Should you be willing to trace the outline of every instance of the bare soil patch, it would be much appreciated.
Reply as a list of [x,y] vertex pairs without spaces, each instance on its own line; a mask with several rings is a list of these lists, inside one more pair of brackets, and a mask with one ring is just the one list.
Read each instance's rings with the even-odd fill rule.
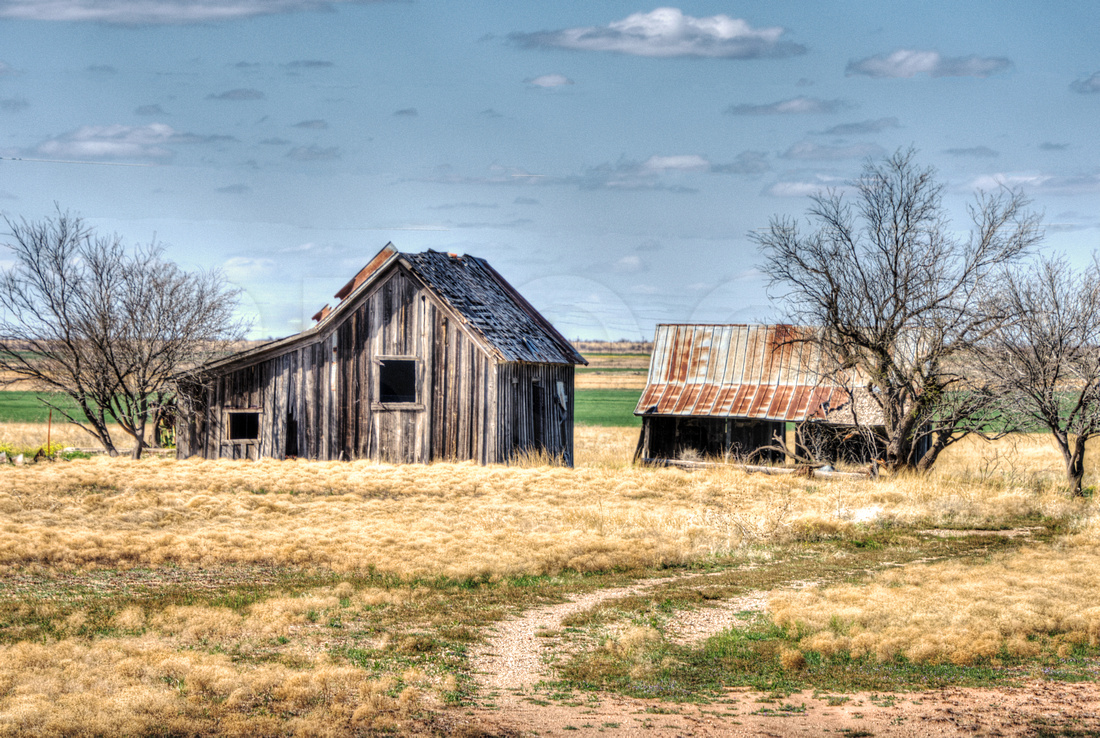
[[915,693],[830,695],[801,692],[779,700],[748,691],[729,692],[724,699],[709,705],[672,704],[603,694],[582,704],[538,704],[544,700],[520,701],[496,711],[481,709],[466,717],[478,723],[484,734],[556,736],[560,735],[731,736],[817,736],[826,735],[911,738],[922,736],[1085,736],[1100,733],[1100,689],[1097,685],[1036,682],[1013,688],[981,689],[956,688]]

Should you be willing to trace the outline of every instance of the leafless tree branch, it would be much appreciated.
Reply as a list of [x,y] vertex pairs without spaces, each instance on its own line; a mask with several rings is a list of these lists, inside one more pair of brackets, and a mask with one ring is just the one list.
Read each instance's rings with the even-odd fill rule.
[[886,435],[885,464],[889,468],[929,469],[941,451],[966,433],[985,431],[994,399],[984,380],[970,371],[966,355],[1013,316],[1004,313],[1006,306],[991,298],[999,270],[1027,254],[1042,239],[1039,217],[1028,210],[1029,202],[1020,192],[979,193],[969,211],[973,225],[969,237],[960,240],[950,228],[942,201],[944,186],[936,181],[934,169],[917,167],[913,150],[900,151],[880,162],[868,161],[853,187],[856,194],[850,200],[837,190],[814,196],[807,216],[812,231],[803,235],[794,219],[774,218],[767,230],[753,235],[764,256],[763,267],[776,294],[785,300],[789,322],[816,327],[823,352],[836,358],[835,376],[860,385],[876,408]]
[[218,272],[186,273],[169,260],[156,242],[127,251],[119,236],[98,236],[77,216],[58,210],[55,216],[36,221],[6,219],[15,265],[0,275],[0,369],[18,381],[25,381],[68,395],[80,410],[83,421],[53,404],[66,418],[94,434],[113,456],[117,452],[107,424],[113,419],[134,441],[134,458],[144,450],[146,423],[171,398],[176,381],[244,335],[246,324],[235,317],[237,294]]

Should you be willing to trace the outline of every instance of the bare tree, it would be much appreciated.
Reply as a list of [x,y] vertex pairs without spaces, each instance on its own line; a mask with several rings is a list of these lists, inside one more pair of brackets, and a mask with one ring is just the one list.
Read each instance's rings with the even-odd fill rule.
[[238,297],[218,272],[187,273],[165,258],[163,249],[155,243],[127,251],[118,236],[98,236],[78,217],[59,210],[56,216],[39,221],[5,220],[12,236],[8,245],[16,264],[0,275],[0,370],[19,380],[70,396],[80,411],[73,414],[62,405],[47,402],[54,410],[95,436],[112,456],[118,454],[107,423],[113,420],[134,440],[133,458],[139,458],[144,448],[147,422],[169,403],[177,380],[245,333],[245,324],[233,317]]
[[1074,271],[1062,257],[1043,257],[1026,272],[1007,272],[1000,295],[1005,304],[1002,311],[1017,316],[1013,321],[1000,326],[984,344],[979,355],[990,375],[997,377],[997,391],[1009,413],[1019,418],[1022,425],[1050,431],[1064,458],[1066,474],[1074,495],[1081,495],[1086,441],[1100,434],[1100,262],[1094,252],[1092,264],[1080,272]]
[[936,181],[934,169],[917,167],[912,150],[900,151],[880,162],[868,161],[853,184],[852,202],[835,189],[813,197],[808,219],[813,231],[804,235],[791,218],[774,218],[767,230],[753,235],[764,255],[763,268],[786,302],[789,321],[819,328],[815,338],[836,361],[836,375],[854,396],[859,391],[877,408],[876,421],[885,428],[885,464],[888,469],[929,470],[942,450],[969,432],[982,431],[994,418],[996,407],[989,383],[972,371],[969,352],[1009,317],[991,297],[991,288],[1002,265],[1018,260],[1042,238],[1039,221],[1020,192],[1004,190],[993,195],[979,192],[969,210],[973,225],[968,237],[959,239],[949,225],[942,201],[944,186]]

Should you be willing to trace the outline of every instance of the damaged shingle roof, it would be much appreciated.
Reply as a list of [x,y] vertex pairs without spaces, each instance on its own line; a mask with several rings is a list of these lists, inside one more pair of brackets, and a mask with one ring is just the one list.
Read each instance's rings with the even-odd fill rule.
[[401,253],[400,257],[425,284],[443,299],[500,354],[501,360],[544,363],[588,364],[563,336],[500,275],[485,260],[471,256],[457,256],[429,250],[418,254]]
[[313,316],[314,325],[298,334],[208,363],[207,368],[238,364],[283,351],[326,332],[331,324],[343,315],[356,297],[386,275],[394,264],[400,263],[454,311],[468,328],[483,340],[487,348],[499,361],[565,364],[587,364],[586,360],[545,318],[484,260],[476,257],[447,254],[430,250],[418,254],[400,252],[390,243],[378,252],[355,276],[336,293],[337,303],[334,307],[326,305]]

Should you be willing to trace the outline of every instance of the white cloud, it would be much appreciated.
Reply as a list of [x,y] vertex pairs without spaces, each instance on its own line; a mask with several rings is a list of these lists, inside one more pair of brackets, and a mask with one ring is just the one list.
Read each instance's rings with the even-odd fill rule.
[[162,161],[170,159],[174,152],[166,146],[173,144],[216,144],[236,141],[232,136],[209,135],[205,136],[180,132],[165,124],[155,123],[144,126],[129,126],[118,124],[103,126],[85,126],[42,142],[32,150],[35,155],[57,158],[89,160],[131,160]]
[[1005,187],[1014,189],[1018,188],[1030,192],[1040,192],[1057,195],[1076,195],[1100,192],[1100,174],[1059,175],[1022,173],[993,173],[975,178],[969,185],[970,189],[986,191],[995,191]]
[[926,74],[933,77],[970,76],[983,78],[1006,70],[1012,66],[1012,61],[1003,57],[945,57],[936,51],[909,49],[900,49],[888,54],[882,54],[848,63],[846,75],[864,75],[876,78],[910,78],[920,74]]
[[324,10],[340,2],[363,2],[367,0],[45,0],[0,0],[0,18],[44,21],[97,22],[121,25],[150,25],[206,23],[228,21],[265,15]]
[[695,154],[681,155],[655,155],[642,162],[622,159],[614,163],[605,163],[588,169],[582,176],[562,178],[558,182],[571,184],[576,183],[583,189],[638,190],[661,190],[684,193],[694,193],[697,189],[674,183],[681,175],[710,172],[727,172],[732,165],[715,165],[705,157]]
[[554,88],[574,84],[573,80],[561,74],[546,74],[533,78],[525,79],[524,83],[535,87],[546,88]]
[[743,104],[731,105],[725,112],[731,115],[777,115],[834,113],[852,106],[843,100],[826,100],[801,96],[793,98],[767,104]]
[[20,72],[9,64],[0,60],[0,77],[7,76],[14,76],[19,74]]
[[880,146],[869,143],[861,143],[844,146],[836,146],[822,145],[807,141],[802,141],[791,146],[781,157],[786,159],[826,161],[859,158],[882,155],[884,151]]
[[697,18],[684,14],[680,9],[665,7],[646,13],[637,13],[604,26],[581,27],[533,33],[513,33],[509,38],[524,47],[555,47],[576,50],[613,52],[648,57],[696,57],[739,58],[782,57],[805,53],[804,46],[779,40],[786,30],[780,27],[752,28],[747,21],[720,14],[708,17]]
[[764,190],[763,194],[776,197],[805,197],[822,193],[830,189],[842,192],[852,190],[846,180],[830,175],[816,174],[811,176],[799,179],[790,179],[776,182]]
[[167,160],[174,154],[165,146],[173,141],[178,134],[170,126],[163,124],[153,124],[146,126],[128,126],[117,124],[106,126],[84,126],[76,130],[40,143],[34,150],[38,155],[59,158],[105,160],[131,159],[150,160]]
[[1097,72],[1084,79],[1074,81],[1070,86],[1073,91],[1084,94],[1096,93],[1100,93],[1100,72]]
[[246,257],[241,256],[228,259],[222,266],[222,271],[229,280],[233,282],[247,281],[258,276],[271,273],[275,265],[274,259]]
[[679,171],[708,171],[711,167],[710,162],[702,156],[696,155],[685,155],[661,156],[653,155],[640,166],[644,170],[657,172],[674,170]]

